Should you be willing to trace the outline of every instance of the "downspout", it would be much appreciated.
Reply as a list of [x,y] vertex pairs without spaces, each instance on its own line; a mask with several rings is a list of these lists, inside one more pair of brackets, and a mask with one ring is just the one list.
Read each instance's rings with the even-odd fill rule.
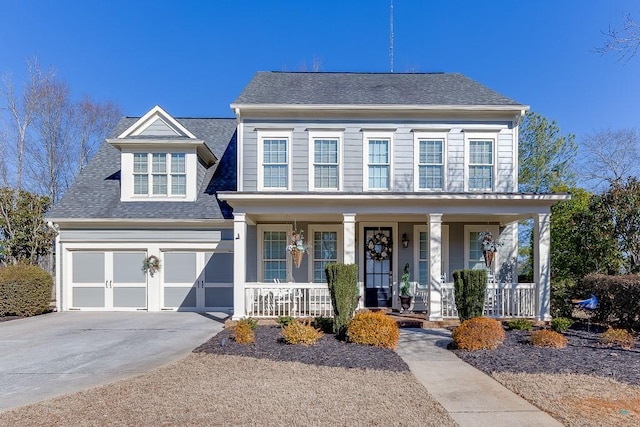
[[59,225],[52,222],[53,221],[48,221],[46,225],[56,233],[55,242],[55,261],[54,265],[55,271],[55,291],[56,311],[61,313],[62,308],[61,269],[61,254]]

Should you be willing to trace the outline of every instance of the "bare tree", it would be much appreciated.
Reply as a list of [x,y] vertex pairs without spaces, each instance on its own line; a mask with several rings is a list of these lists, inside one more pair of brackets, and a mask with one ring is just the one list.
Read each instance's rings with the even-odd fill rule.
[[581,141],[582,159],[583,168],[581,174],[581,178],[588,183],[593,190],[600,190],[612,184],[621,182],[627,178],[640,176],[640,166],[637,159],[640,154],[640,135],[636,129],[620,129],[614,130],[607,128],[585,136]]
[[120,108],[116,105],[108,101],[102,104],[95,102],[88,96],[84,96],[77,106],[77,137],[78,141],[77,152],[77,162],[76,166],[77,172],[81,172],[99,144],[113,128],[121,116]]
[[610,26],[606,31],[602,31],[606,38],[605,44],[600,47],[596,48],[597,52],[602,54],[610,52],[614,52],[618,54],[621,60],[625,62],[629,61],[637,53],[640,46],[640,23],[636,22],[630,14],[626,14],[621,29]]

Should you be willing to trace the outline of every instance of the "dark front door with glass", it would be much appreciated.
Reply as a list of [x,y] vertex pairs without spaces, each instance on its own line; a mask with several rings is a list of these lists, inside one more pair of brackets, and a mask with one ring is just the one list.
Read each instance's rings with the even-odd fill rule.
[[365,307],[391,307],[391,286],[393,273],[392,270],[392,252],[393,248],[391,238],[393,230],[389,227],[369,227],[364,229],[365,261]]

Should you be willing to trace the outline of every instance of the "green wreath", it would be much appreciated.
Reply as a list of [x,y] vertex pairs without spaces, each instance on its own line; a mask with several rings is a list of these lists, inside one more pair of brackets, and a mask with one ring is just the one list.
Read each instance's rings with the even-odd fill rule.
[[368,240],[367,245],[367,251],[371,259],[377,261],[389,260],[391,256],[392,250],[392,244],[391,239],[382,232],[378,232],[372,237]]

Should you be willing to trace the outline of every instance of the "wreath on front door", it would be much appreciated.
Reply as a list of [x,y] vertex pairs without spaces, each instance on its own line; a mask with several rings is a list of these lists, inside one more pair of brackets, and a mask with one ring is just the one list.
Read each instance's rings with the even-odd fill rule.
[[371,259],[377,261],[381,261],[390,259],[392,251],[392,246],[391,239],[382,232],[378,232],[372,237],[368,240],[367,245],[367,251]]

